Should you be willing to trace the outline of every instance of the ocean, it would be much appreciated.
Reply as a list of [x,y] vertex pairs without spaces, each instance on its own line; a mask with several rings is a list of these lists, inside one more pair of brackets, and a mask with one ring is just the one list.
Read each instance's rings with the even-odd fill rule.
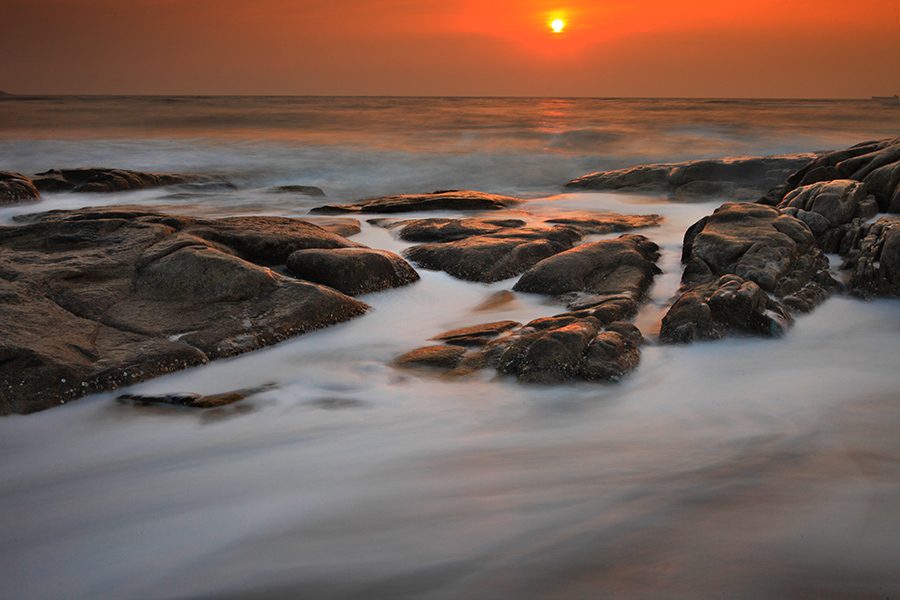
[[[565,191],[563,183],[586,173],[646,163],[826,150],[900,135],[900,107],[871,101],[663,99],[257,97],[20,97],[0,100],[0,169],[30,174],[53,168],[90,166],[223,175],[236,189],[157,189],[111,194],[45,194],[42,203],[0,208],[0,225],[29,212],[96,205],[143,204],[175,213],[210,217],[254,214],[304,217],[314,206],[383,194],[469,189],[519,196],[529,201],[507,212],[529,221],[581,211],[663,215],[662,227],[640,231],[661,245],[660,274],[636,320],[648,340],[638,370],[616,384],[524,385],[485,371],[472,378],[451,380],[391,368],[390,360],[448,329],[509,318],[521,322],[565,310],[544,298],[522,293],[500,307],[487,302],[516,279],[481,285],[423,269],[414,285],[361,297],[373,308],[367,315],[272,347],[80,400],[40,414],[0,418],[0,598],[130,600],[244,599],[513,599],[880,598],[900,596],[900,302],[836,296],[798,322],[782,339],[737,338],[682,346],[660,346],[654,336],[679,283],[683,231],[724,201],[679,203],[664,195]],[[218,411],[148,410],[116,403],[118,394],[214,393],[266,385],[268,390]],[[409,245],[364,222],[354,241],[398,253]],[[320,186],[327,198],[269,193],[271,187],[291,184]]]

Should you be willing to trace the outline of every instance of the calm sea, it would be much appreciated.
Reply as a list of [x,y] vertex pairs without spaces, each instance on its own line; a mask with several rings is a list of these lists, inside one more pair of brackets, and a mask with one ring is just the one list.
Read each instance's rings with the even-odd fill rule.
[[[543,298],[521,293],[499,309],[484,303],[515,280],[477,285],[425,270],[415,285],[363,297],[374,309],[362,318],[249,354],[160,378],[114,393],[98,394],[41,414],[0,419],[0,597],[33,600],[84,598],[125,600],[326,598],[509,599],[886,598],[900,595],[900,303],[836,297],[799,321],[783,340],[733,339],[684,347],[659,346],[653,339],[679,281],[681,241],[685,229],[722,201],[678,205],[665,196],[563,192],[561,184],[584,173],[648,162],[831,149],[900,134],[900,107],[868,101],[742,100],[192,97],[20,97],[0,100],[0,169],[31,174],[51,168],[96,166],[227,175],[234,190],[161,189],[106,195],[45,194],[42,204],[0,209],[0,224],[25,211],[134,202],[202,216],[272,214],[302,217],[317,203],[350,201],[367,196],[453,188],[517,194],[530,200],[512,213],[529,221],[579,211],[663,214],[664,226],[643,232],[662,246],[662,272],[636,321],[650,341],[637,372],[615,385],[526,386],[485,372],[473,379],[450,381],[393,370],[389,361],[447,329],[504,319],[524,321],[564,310]],[[115,403],[117,393],[220,392],[273,383],[273,388],[219,413],[138,410]],[[365,223],[356,241],[399,253],[406,244]],[[329,198],[266,193],[273,185],[319,185]]]

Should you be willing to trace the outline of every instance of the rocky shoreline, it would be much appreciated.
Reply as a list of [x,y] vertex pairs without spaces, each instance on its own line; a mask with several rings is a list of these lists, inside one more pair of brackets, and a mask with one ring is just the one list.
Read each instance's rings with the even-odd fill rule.
[[[361,315],[369,308],[353,296],[414,283],[420,277],[414,268],[440,270],[466,281],[492,282],[515,278],[512,291],[545,295],[565,308],[559,314],[525,323],[498,321],[437,335],[434,344],[405,353],[393,363],[399,369],[424,369],[458,377],[486,368],[532,383],[557,383],[569,380],[615,381],[637,368],[644,336],[631,322],[658,272],[658,248],[651,238],[658,215],[585,214],[531,223],[512,215],[482,216],[483,211],[512,211],[526,200],[472,191],[444,190],[428,194],[376,197],[348,205],[320,206],[312,214],[389,214],[435,210],[472,213],[467,218],[373,218],[369,222],[412,244],[400,255],[356,243],[347,238],[360,231],[358,220],[316,221],[270,217],[194,218],[131,205],[38,213],[0,232],[0,414],[28,413],[49,408],[96,391],[114,389],[166,373],[248,351]],[[864,297],[900,297],[900,143],[900,138],[865,143],[835,152],[768,157],[741,157],[637,167],[585,176],[565,184],[567,189],[665,192],[680,201],[711,197],[728,201],[685,231],[681,285],[662,321],[658,343],[686,343],[732,335],[784,336],[798,314],[808,312],[838,292]],[[225,179],[185,174],[159,174],[111,169],[65,169],[29,176],[0,172],[0,204],[40,202],[40,192],[101,193],[170,185],[231,186]],[[243,398],[243,393],[207,399],[175,395],[159,402],[207,408]],[[834,280],[828,255],[840,255],[847,284]],[[621,233],[619,238],[583,243],[585,235]],[[319,189],[299,186],[289,191],[320,197]]]

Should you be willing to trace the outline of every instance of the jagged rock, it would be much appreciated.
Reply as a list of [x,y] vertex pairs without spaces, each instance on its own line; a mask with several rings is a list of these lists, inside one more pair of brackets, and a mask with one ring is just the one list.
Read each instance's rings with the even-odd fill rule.
[[877,214],[878,208],[873,199],[867,195],[865,184],[853,180],[840,179],[829,181],[824,181],[800,187],[788,193],[777,207],[783,213],[797,218],[805,223],[816,237],[824,252],[838,252],[846,229],[841,227],[855,219],[867,219]]
[[24,176],[17,173],[0,171],[0,205],[10,204],[14,204],[39,201],[41,198],[39,192],[30,180]]
[[287,270],[296,277],[315,283],[331,287],[351,296],[378,291],[389,288],[400,287],[419,280],[419,275],[402,257],[388,251],[363,248],[338,248],[336,249],[304,249],[293,252],[287,259]]
[[573,189],[642,191],[673,193],[677,199],[691,200],[697,198],[719,197],[737,200],[755,199],[771,187],[781,183],[790,175],[812,162],[818,155],[810,153],[761,157],[729,157],[717,159],[646,165],[586,175],[566,183],[564,187]]
[[577,230],[563,225],[550,228],[533,228],[503,229],[498,233],[474,236],[450,242],[417,245],[406,249],[402,254],[409,260],[423,268],[444,271],[457,278],[472,281],[488,283],[514,277],[541,260],[570,248],[583,235]]
[[336,205],[328,205],[314,208],[310,212],[314,214],[357,213],[389,213],[442,210],[498,210],[519,204],[523,201],[517,198],[473,191],[441,190],[425,194],[383,196],[363,199],[354,204]]
[[74,169],[55,169],[33,175],[30,179],[38,190],[48,192],[86,192],[98,193],[134,190],[180,184],[211,183],[224,183],[223,179],[219,177],[195,174],[151,173],[120,169],[100,168],[78,168]]
[[30,224],[0,229],[0,413],[25,413],[48,408],[94,391],[112,389],[176,370],[254,349],[362,314],[367,306],[332,289],[284,277],[264,266],[282,263],[296,248],[350,246],[355,244],[302,221],[269,217],[210,220],[163,214],[136,207],[112,207],[31,215]]
[[555,295],[579,292],[600,296],[625,296],[637,300],[641,299],[652,282],[654,276],[661,272],[655,264],[659,257],[659,247],[642,235],[626,234],[616,239],[581,245],[540,261],[523,274],[513,288],[517,291]]
[[880,296],[895,297],[900,296],[900,217],[886,216],[871,224],[862,227],[855,245],[849,252],[843,268],[848,269],[851,273],[849,288],[853,294],[865,297]]
[[686,265],[678,298],[661,322],[660,339],[668,343],[685,343],[700,339],[715,339],[732,331],[771,336],[782,335],[792,323],[788,310],[808,312],[838,286],[828,273],[829,261],[815,244],[815,237],[803,222],[776,209],[762,205],[726,203],[711,215],[694,224],[685,234],[682,261]]
[[823,154],[809,164],[769,190],[760,202],[774,206],[779,205],[787,195],[798,188],[812,183],[842,179],[852,180],[864,183],[868,192],[874,196],[879,212],[900,213],[900,138],[894,138],[861,143],[849,148]]
[[271,193],[293,193],[300,194],[312,197],[325,197],[326,195],[324,191],[320,188],[315,186],[299,185],[284,185],[271,188],[267,191]]

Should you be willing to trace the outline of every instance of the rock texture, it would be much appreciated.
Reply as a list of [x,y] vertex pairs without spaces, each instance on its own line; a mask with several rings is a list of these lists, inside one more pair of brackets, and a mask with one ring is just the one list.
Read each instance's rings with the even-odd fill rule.
[[362,314],[368,307],[334,289],[285,277],[267,267],[283,265],[291,253],[304,248],[353,248],[359,245],[300,220],[271,217],[246,217],[210,220],[163,214],[134,206],[55,212],[34,216],[28,225],[0,228],[0,413],[26,413],[51,407],[93,391],[111,389],[214,359],[245,352]]
[[885,216],[871,224],[862,225],[853,235],[855,242],[848,252],[843,268],[850,271],[849,288],[853,294],[864,297],[900,297],[900,216]]
[[378,213],[385,214],[407,212],[446,210],[456,211],[489,210],[497,210],[513,206],[523,202],[517,198],[474,191],[440,190],[425,194],[383,196],[363,199],[354,204],[336,205],[327,205],[315,208],[309,211],[313,214],[366,213]]
[[0,171],[0,206],[7,204],[14,204],[38,201],[40,200],[40,195],[38,190],[29,179],[20,174],[11,172]]
[[55,169],[33,175],[30,178],[36,188],[43,192],[84,192],[99,193],[135,190],[172,185],[187,184],[225,183],[224,179],[217,177],[193,174],[159,173],[152,173],[120,169],[102,168],[76,168],[74,169]]
[[677,199],[687,200],[715,197],[736,200],[754,200],[773,186],[780,184],[790,175],[803,168],[819,156],[808,153],[762,157],[729,157],[717,159],[646,165],[623,169],[595,173],[578,178],[565,184],[568,189],[608,190],[664,192],[674,194]]
[[287,259],[286,267],[289,273],[304,280],[331,287],[352,296],[406,285],[420,279],[418,273],[401,257],[388,251],[363,248],[338,248],[336,249],[304,249],[293,252]]
[[828,261],[816,244],[815,237],[805,223],[774,208],[756,204],[726,203],[712,214],[692,226],[685,235],[682,260],[685,265],[680,295],[662,321],[660,339],[665,342],[688,342],[698,339],[715,339],[731,331],[776,336],[785,332],[792,322],[789,311],[807,311],[823,300],[836,285],[828,273]]

